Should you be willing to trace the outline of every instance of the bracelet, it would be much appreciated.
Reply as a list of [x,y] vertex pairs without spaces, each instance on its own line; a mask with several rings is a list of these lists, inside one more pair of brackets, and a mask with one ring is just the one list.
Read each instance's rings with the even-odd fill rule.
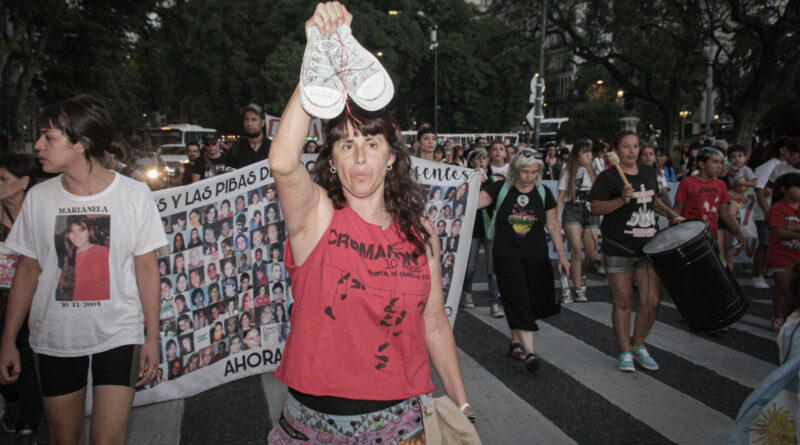
[[471,407],[471,406],[468,402],[463,404],[462,404],[459,409],[463,412],[465,408],[469,407],[470,409]]

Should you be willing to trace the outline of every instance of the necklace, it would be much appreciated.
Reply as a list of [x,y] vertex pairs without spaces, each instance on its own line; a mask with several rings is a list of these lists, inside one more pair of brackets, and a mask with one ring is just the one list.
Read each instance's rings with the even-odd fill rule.
[[390,220],[391,214],[390,212],[387,212],[385,217],[383,221],[380,225],[381,229],[384,229],[387,224],[388,224]]

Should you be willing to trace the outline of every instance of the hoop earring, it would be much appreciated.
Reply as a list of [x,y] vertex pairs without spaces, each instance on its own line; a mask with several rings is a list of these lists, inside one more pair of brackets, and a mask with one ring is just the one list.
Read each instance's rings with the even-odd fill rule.
[[337,172],[336,168],[332,165],[331,165],[329,170],[331,174],[336,174]]
[[393,165],[389,165],[388,167],[387,165],[387,171],[392,171],[393,167]]

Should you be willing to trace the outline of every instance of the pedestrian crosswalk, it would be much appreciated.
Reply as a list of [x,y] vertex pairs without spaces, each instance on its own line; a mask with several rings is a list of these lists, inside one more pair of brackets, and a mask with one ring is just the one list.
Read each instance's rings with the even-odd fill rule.
[[[611,295],[600,275],[589,278],[590,303],[564,305],[559,315],[538,322],[540,329],[535,335],[535,349],[543,363],[538,374],[527,373],[523,364],[506,356],[510,335],[506,320],[491,318],[485,293],[476,285],[476,309],[460,309],[454,329],[461,367],[470,400],[478,416],[477,427],[485,444],[723,443],[745,398],[777,365],[777,350],[769,322],[772,307],[768,291],[745,289],[752,305],[747,315],[724,333],[708,335],[690,331],[667,295],[663,301],[655,324],[647,340],[648,349],[662,367],[655,373],[638,369],[633,374],[617,371],[617,347],[611,327]],[[129,423],[127,442],[133,444],[266,443],[266,435],[279,418],[287,390],[269,373],[237,381],[189,398],[134,409]],[[46,431],[40,434],[40,442],[46,441]]]

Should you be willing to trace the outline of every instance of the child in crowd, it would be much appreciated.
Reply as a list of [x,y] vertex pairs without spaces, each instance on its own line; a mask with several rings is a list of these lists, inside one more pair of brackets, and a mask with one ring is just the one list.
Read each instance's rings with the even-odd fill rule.
[[718,220],[721,219],[727,229],[734,233],[740,242],[744,245],[744,239],[735,218],[727,209],[730,198],[725,183],[718,178],[723,166],[723,154],[718,150],[711,148],[705,148],[698,153],[697,159],[698,175],[685,177],[680,183],[675,198],[675,204],[673,210],[685,219],[701,219],[707,224],[711,237],[716,240],[717,234]]
[[[728,210],[733,218],[736,219],[740,210],[747,200],[746,192],[749,187],[754,187],[756,182],[755,174],[751,168],[746,165],[748,158],[745,148],[740,145],[734,145],[728,149],[728,159],[731,164],[724,168],[720,178],[725,180],[730,198],[730,203],[728,206]],[[722,233],[722,248],[724,256],[729,268],[733,271],[733,263],[734,249],[740,247],[739,241],[733,238],[734,232],[726,229]]]
[[774,330],[778,331],[784,322],[783,313],[785,299],[789,290],[789,286],[792,276],[792,268],[800,259],[800,173],[789,173],[780,177],[776,183],[773,198],[773,202],[767,213],[767,219],[770,229],[770,240],[767,252],[767,267],[772,270],[776,285],[773,297],[773,314],[772,325]]

